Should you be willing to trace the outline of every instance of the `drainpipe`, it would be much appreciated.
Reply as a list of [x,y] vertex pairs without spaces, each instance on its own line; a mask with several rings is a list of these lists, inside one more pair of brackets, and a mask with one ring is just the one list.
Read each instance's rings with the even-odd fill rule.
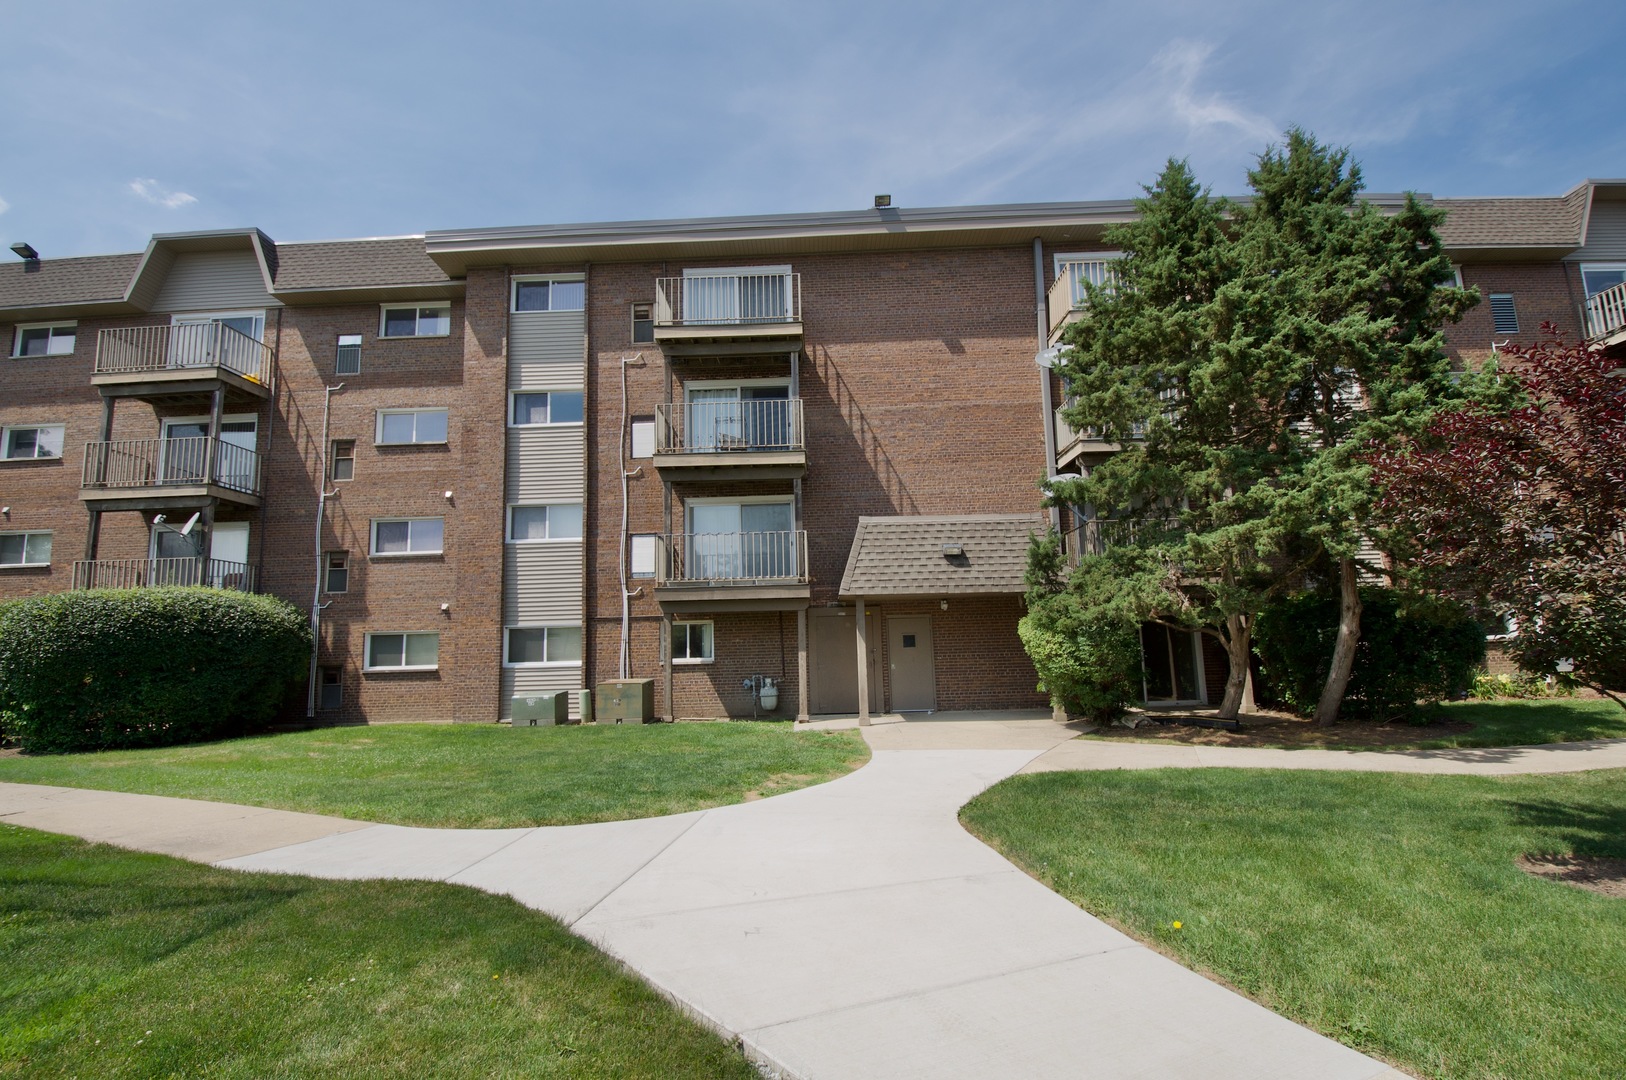
[[[1039,365],[1046,477],[1055,473],[1056,466],[1055,423],[1050,368]],[[1049,330],[1044,267],[1043,241],[1036,236],[1033,241],[1034,275],[1036,306],[1036,331],[1038,347],[1037,352],[1042,352],[1046,347]],[[1060,508],[1052,506],[1050,510],[1051,527],[1059,533],[1061,528]]]
[[618,446],[618,467],[621,477],[621,524],[618,565],[621,600],[621,629],[619,659],[619,679],[630,679],[630,599],[632,595],[628,588],[629,500],[629,479],[641,473],[641,466],[630,472],[626,470],[628,443],[627,365],[641,361],[641,352],[629,357],[621,357],[621,407],[620,440]]
[[308,673],[307,719],[314,719],[317,704],[321,614],[326,605],[321,601],[324,571],[323,560],[323,528],[326,500],[333,494],[326,491],[327,478],[326,469],[331,403],[331,396],[345,387],[343,383],[325,388],[322,435],[317,454],[318,474],[318,499],[315,518],[314,537],[315,563],[316,570],[310,618],[313,638]]

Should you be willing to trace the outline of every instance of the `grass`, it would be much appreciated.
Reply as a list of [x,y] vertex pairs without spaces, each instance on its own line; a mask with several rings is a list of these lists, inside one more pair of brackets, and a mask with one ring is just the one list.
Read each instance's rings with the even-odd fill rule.
[[616,726],[571,726],[514,731],[502,726],[404,724],[315,730],[175,748],[0,759],[0,780],[224,801],[406,825],[487,828],[584,823],[671,814],[790,790],[843,775],[868,759],[866,743],[854,732],[794,733],[787,722]]
[[1444,708],[1448,721],[1473,723],[1474,729],[1465,733],[1420,741],[1416,748],[1425,749],[1460,747],[1493,747],[1626,738],[1626,710],[1609,699],[1504,700],[1484,702],[1477,701],[1447,704]]
[[488,1076],[585,1077],[756,1077],[743,1056],[556,922],[506,899],[440,883],[328,882],[289,876],[234,873],[0,825],[0,1076],[191,1077],[231,1078]]
[[1445,777],[1217,770],[1036,774],[1008,779],[972,801],[961,812],[966,825],[1061,895],[1201,972],[1211,973],[1286,1016],[1422,1076],[1450,1078],[1619,1077],[1626,1035],[1626,902],[1523,874],[1513,862],[1522,852],[1626,857],[1626,770],[1543,777]]

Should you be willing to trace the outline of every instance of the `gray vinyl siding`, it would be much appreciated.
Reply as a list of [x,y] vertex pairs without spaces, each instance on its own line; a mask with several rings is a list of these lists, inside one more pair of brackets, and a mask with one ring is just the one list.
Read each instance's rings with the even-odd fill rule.
[[506,545],[503,579],[506,625],[535,624],[539,623],[579,625],[582,621],[584,597],[583,568],[583,545],[579,542],[547,542]]
[[266,290],[260,266],[253,251],[185,252],[177,255],[152,306],[155,312],[178,312],[224,310],[280,306]]
[[1568,258],[1572,261],[1587,263],[1592,262],[1626,262],[1626,202],[1597,201],[1593,204],[1588,226],[1586,244]]
[[[500,703],[501,719],[510,720],[512,715],[512,698],[517,695],[563,690],[574,691],[582,688],[582,669],[580,665],[560,667],[530,667],[514,668],[506,667],[502,669]],[[573,692],[570,697],[569,714],[572,720],[580,719],[576,698]]]
[[507,502],[550,501],[582,501],[584,497],[585,445],[584,430],[580,425],[555,428],[509,428],[507,444]]
[[509,389],[580,389],[585,383],[585,311],[513,313],[510,317],[509,358]]

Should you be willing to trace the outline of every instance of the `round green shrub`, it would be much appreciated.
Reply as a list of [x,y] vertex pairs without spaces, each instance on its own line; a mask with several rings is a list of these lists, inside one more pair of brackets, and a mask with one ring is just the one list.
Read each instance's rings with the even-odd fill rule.
[[[1430,706],[1470,690],[1485,658],[1484,630],[1466,608],[1450,602],[1383,588],[1363,588],[1360,640],[1340,716],[1349,719],[1420,721]],[[1340,601],[1336,594],[1313,592],[1277,601],[1258,615],[1253,635],[1263,680],[1276,700],[1300,714],[1313,714],[1327,677],[1338,629]]]
[[1141,689],[1139,629],[1133,624],[1086,609],[1072,594],[1061,593],[1030,604],[1030,610],[1018,623],[1018,634],[1040,678],[1039,688],[1072,714],[1102,721],[1113,719],[1138,698]]
[[240,734],[275,717],[290,687],[306,675],[311,639],[309,625],[301,611],[281,600],[223,590],[180,588],[72,591],[19,600],[0,606],[0,728],[30,753],[52,753],[174,745]]

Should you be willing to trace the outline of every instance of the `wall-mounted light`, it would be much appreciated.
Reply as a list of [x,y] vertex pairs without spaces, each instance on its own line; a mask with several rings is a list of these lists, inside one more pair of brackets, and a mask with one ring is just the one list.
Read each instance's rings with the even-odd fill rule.
[[449,490],[445,490],[443,494],[444,500],[451,501],[453,498],[453,491]]
[[161,514],[156,514],[152,520],[152,525],[157,525],[164,524],[167,520],[166,515],[159,513]]
[[40,257],[39,253],[28,243],[21,241],[17,241],[10,245],[12,251],[26,261],[38,261]]
[[10,516],[11,512],[11,506],[5,506],[0,508],[0,515]]
[[964,555],[964,549],[962,544],[954,543],[945,543],[941,545],[943,557],[947,558],[960,557]]
[[451,604],[444,602],[440,606],[440,611],[443,613],[449,613]]
[[891,207],[891,196],[888,194],[878,194],[874,196],[874,208],[879,209]]
[[940,600],[940,609],[946,611],[948,610],[949,606],[949,602],[945,599]]

